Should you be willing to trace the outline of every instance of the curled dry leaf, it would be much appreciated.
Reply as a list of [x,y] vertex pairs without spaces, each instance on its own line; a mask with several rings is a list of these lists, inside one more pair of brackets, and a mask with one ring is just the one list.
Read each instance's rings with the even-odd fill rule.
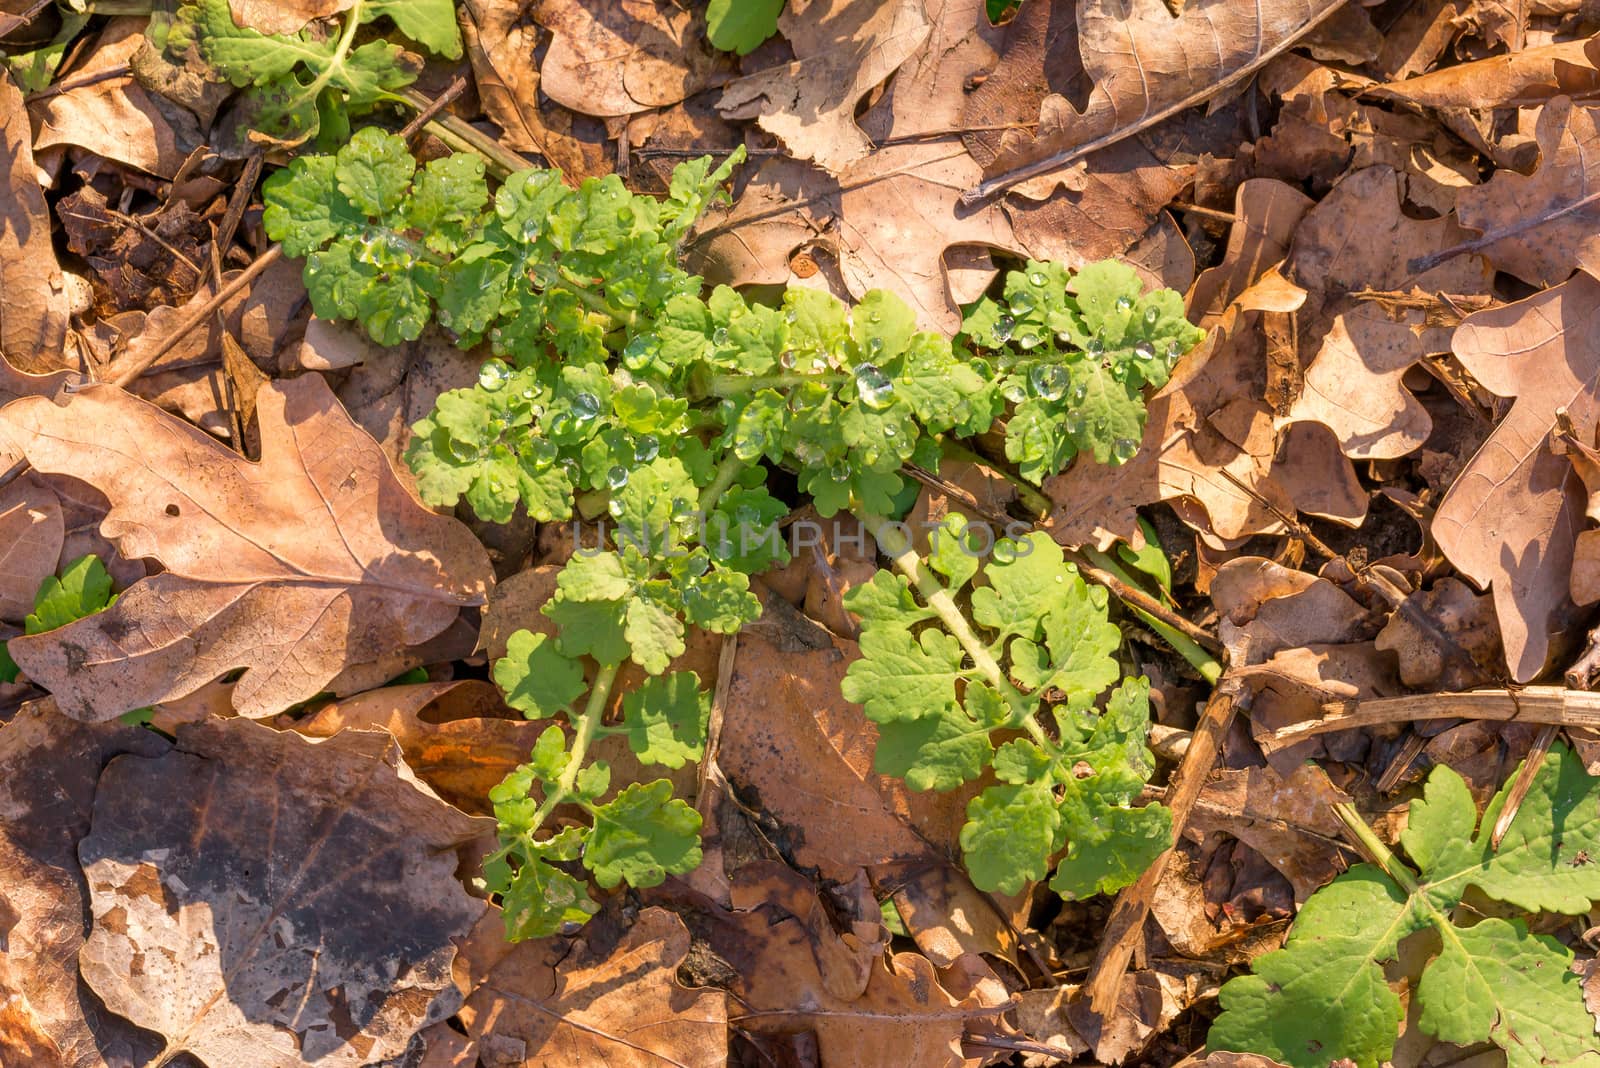
[[484,910],[455,880],[456,848],[482,834],[487,822],[464,816],[415,782],[392,739],[380,732],[348,732],[320,742],[236,718],[183,728],[174,749],[157,757],[123,756],[108,766],[96,791],[92,829],[79,848],[95,921],[80,956],[83,976],[112,1010],[167,1038],[167,1053],[191,1052],[206,1064],[293,1068],[308,1063],[354,1067],[401,1054],[417,1029],[448,1016],[460,1002],[450,974],[456,944]]
[[351,421],[316,375],[272,383],[257,395],[264,459],[252,464],[185,424],[111,386],[83,390],[61,409],[41,397],[15,402],[0,412],[0,431],[39,471],[69,473],[104,492],[113,505],[101,528],[127,558],[152,557],[167,569],[129,589],[110,609],[55,631],[11,642],[12,655],[30,679],[52,692],[66,713],[100,720],[181,696],[236,668],[247,669],[234,688],[234,707],[241,716],[265,717],[319,692],[347,666],[373,661],[396,648],[421,644],[449,627],[463,606],[483,604],[492,578],[485,550],[459,522],[430,513],[405,492],[378,446]]
[[65,279],[56,261],[51,235],[50,214],[35,171],[31,125],[22,94],[9,75],[0,70],[0,291],[5,295],[0,304],[0,356],[26,371],[50,371],[62,366],[70,303]]
[[555,35],[540,67],[540,89],[556,102],[581,113],[598,116],[623,116],[674,104],[716,81],[720,61],[706,41],[703,22],[686,10],[659,0],[565,0],[538,5],[532,15]]
[[1346,862],[1332,843],[1340,841],[1342,826],[1330,806],[1352,800],[1345,792],[1335,787],[1321,767],[1309,761],[1283,777],[1270,767],[1222,770],[1205,784],[1196,810],[1185,831],[1198,841],[1211,831],[1221,831],[1240,839],[1260,854],[1293,885],[1296,903],[1302,905],[1311,894],[1346,869]]
[[1547,102],[1556,96],[1585,97],[1600,92],[1600,37],[1551,44],[1446,67],[1437,71],[1371,88],[1370,94],[1433,108],[1473,108],[1528,107]]
[[85,724],[62,717],[45,701],[28,705],[0,730],[0,899],[5,951],[0,957],[0,1062],[20,1068],[99,1068],[106,1064],[146,1064],[159,1053],[161,1043],[108,1012],[78,977],[77,957],[87,931],[88,897],[78,858],[79,841],[89,832],[96,785],[107,762],[122,753],[153,759],[170,749],[167,741],[150,732],[116,723]]
[[792,62],[740,78],[725,88],[718,108],[729,118],[756,119],[759,126],[781,139],[794,158],[813,161],[827,170],[838,171],[872,153],[873,142],[855,123],[859,101],[913,56],[929,35],[931,24],[922,0],[791,0],[778,20],[779,29],[791,44],[795,58]]
[[56,145],[72,146],[166,179],[174,179],[193,145],[179,145],[179,135],[153,96],[127,69],[139,50],[147,47],[144,32],[147,20],[135,17],[114,18],[102,30],[85,62],[74,71],[73,86],[46,99],[38,106],[40,133],[33,146],[37,152]]
[[1559,411],[1565,411],[1581,441],[1593,440],[1600,413],[1600,324],[1600,281],[1580,272],[1569,281],[1519,302],[1470,315],[1456,331],[1452,350],[1475,379],[1494,394],[1517,400],[1446,494],[1433,520],[1432,533],[1442,551],[1462,574],[1481,587],[1491,587],[1511,675],[1518,682],[1531,680],[1545,667],[1553,635],[1565,629],[1563,621],[1571,608],[1569,584],[1577,538],[1584,523],[1587,494],[1570,461],[1550,450],[1548,439]]
[[[1202,0],[1186,3],[1177,17],[1162,0],[1082,0],[1076,6],[1076,42],[1069,34],[1071,3],[1054,3],[1055,48],[1077,48],[1083,72],[1094,85],[1081,112],[1061,95],[1051,95],[1042,102],[1034,135],[1019,130],[1007,135],[987,172],[1009,172],[1028,165],[1050,165],[1051,158],[1073,150],[1086,151],[1125,137],[1170,114],[1206,100],[1245,78],[1340,8],[1339,0],[1277,0],[1245,6],[1229,0]],[[1045,197],[1060,179],[1058,171],[1033,184],[1028,194]]]
[[504,1068],[657,1068],[663,1064],[694,1068],[719,1068],[727,1062],[728,997],[720,990],[686,988],[676,974],[689,951],[691,938],[682,920],[663,908],[647,908],[614,946],[598,947],[581,940],[569,948],[555,939],[520,943],[491,970],[482,984],[471,993],[459,1014],[481,1062]]

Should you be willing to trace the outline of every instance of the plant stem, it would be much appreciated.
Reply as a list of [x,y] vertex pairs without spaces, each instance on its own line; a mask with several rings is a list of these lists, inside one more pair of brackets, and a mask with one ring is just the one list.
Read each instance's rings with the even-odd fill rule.
[[557,806],[570,798],[588,749],[599,731],[612,688],[620,668],[620,664],[601,665],[590,692],[589,698],[577,723],[567,764],[555,784],[549,788],[530,822],[527,833],[530,837],[539,830]]
[[710,395],[721,397],[734,396],[765,388],[781,389],[813,382],[832,385],[843,381],[845,376],[837,372],[809,374],[793,372],[786,372],[763,375],[716,375],[710,379],[707,390]]
[[1417,895],[1421,889],[1416,877],[1407,866],[1396,857],[1349,803],[1337,803],[1330,806],[1362,851],[1384,870],[1392,879],[1411,895]]
[[[1125,600],[1124,604],[1154,630],[1208,682],[1215,686],[1223,671],[1220,662],[1191,638],[1143,608]],[[1137,589],[1137,583],[1112,557],[1086,545],[1079,550],[1097,567],[1109,573],[1124,584]]]
[[858,518],[871,531],[879,546],[890,557],[893,564],[914,586],[929,608],[935,612],[949,633],[955,637],[984,678],[997,692],[1006,695],[1013,711],[1013,719],[1043,747],[1054,748],[1054,743],[1035,719],[1025,697],[1012,685],[984,642],[976,635],[948,591],[936,577],[922,568],[920,560],[911,544],[895,545],[901,535],[886,518],[858,512]]
[[[446,113],[438,116],[428,123],[426,129],[456,150],[473,152],[483,157],[492,173],[503,180],[511,174],[532,167],[531,163],[515,154],[457,116]],[[414,89],[406,88],[395,92],[395,97],[420,113],[433,103],[424,95]]]
[[702,492],[699,501],[699,509],[703,515],[710,512],[716,505],[720,498],[748,465],[731,450],[720,463],[713,480]]

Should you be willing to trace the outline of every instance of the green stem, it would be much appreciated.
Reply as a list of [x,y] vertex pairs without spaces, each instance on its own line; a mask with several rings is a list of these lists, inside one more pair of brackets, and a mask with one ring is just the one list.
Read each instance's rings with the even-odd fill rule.
[[879,546],[890,558],[894,566],[910,581],[929,608],[935,612],[946,629],[959,643],[988,683],[999,693],[1006,695],[1013,711],[1013,719],[1043,747],[1050,749],[1055,745],[1035,719],[1028,701],[1009,681],[1000,665],[971,627],[948,591],[936,577],[923,568],[920,560],[911,544],[898,545],[901,534],[886,518],[858,512],[858,518],[871,531]]
[[1017,475],[998,465],[994,461],[982,456],[959,442],[948,438],[941,438],[943,454],[950,459],[981,465],[994,471],[1013,485],[1023,505],[1037,518],[1048,516],[1054,508],[1053,503],[1036,488]]
[[1365,852],[1398,884],[1411,895],[1417,895],[1421,888],[1413,872],[1395,856],[1357,812],[1353,805],[1346,803],[1335,803],[1332,807],[1333,811]]
[[303,92],[306,98],[314,100],[321,91],[330,84],[334,76],[343,69],[344,63],[354,45],[355,38],[361,22],[360,13],[365,0],[356,0],[345,14],[345,20],[335,52],[323,72]]
[[[556,783],[548,787],[524,834],[530,841],[557,807],[570,798],[587,752],[601,726],[611,690],[620,668],[620,664],[601,665],[590,692],[588,700],[576,726],[568,761]],[[510,847],[503,847],[502,856]]]
[[580,301],[593,311],[606,316],[618,323],[632,323],[636,316],[632,314],[625,314],[616,309],[599,294],[586,285],[564,266],[558,266],[559,280],[556,284],[577,296]]
[[713,480],[702,492],[699,501],[699,509],[703,515],[708,514],[716,505],[722,496],[747,466],[746,462],[730,451],[719,464]]
[[785,372],[762,375],[738,375],[726,374],[712,376],[707,387],[708,394],[719,397],[735,396],[765,388],[780,389],[814,382],[833,386],[845,380],[845,375],[836,372],[809,374],[794,372]]
[[[1215,685],[1221,677],[1222,667],[1218,660],[1189,637],[1138,606],[1122,601],[1124,605],[1136,614],[1176,651],[1208,682]],[[1137,588],[1139,584],[1111,557],[1089,546],[1083,546],[1079,551],[1097,567],[1108,572],[1126,584]]]

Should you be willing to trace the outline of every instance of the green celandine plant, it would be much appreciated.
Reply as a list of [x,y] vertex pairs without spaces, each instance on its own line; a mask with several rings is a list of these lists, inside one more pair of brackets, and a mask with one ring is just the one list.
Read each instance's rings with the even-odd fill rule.
[[[922,560],[891,523],[873,523],[897,573],[884,571],[846,595],[844,605],[861,618],[860,658],[848,668],[841,692],[879,726],[875,770],[902,778],[914,789],[955,790],[991,770],[998,781],[973,797],[959,838],[968,872],[979,888],[1013,894],[1048,875],[1054,858],[1061,857],[1049,886],[1068,899],[1113,891],[1133,881],[1171,843],[1171,814],[1163,805],[1133,806],[1155,765],[1146,743],[1149,721],[1147,679],[1124,679],[1116,655],[1122,635],[1109,619],[1105,589],[1089,587],[1045,533],[995,541],[990,550],[962,516],[954,515],[931,538],[931,552]],[[1103,710],[1094,702],[1110,688]]]
[[[613,531],[608,546],[572,556],[543,612],[555,625],[555,639],[519,631],[494,673],[512,704],[533,719],[555,719],[527,763],[494,792],[502,846],[485,868],[488,887],[502,895],[512,937],[547,934],[595,908],[574,868],[581,862],[602,886],[649,886],[698,864],[698,816],[663,781],[626,786],[608,802],[609,770],[587,758],[595,737],[619,729],[646,764],[699,759],[706,699],[693,675],[663,674],[684,649],[687,626],[732,634],[760,612],[748,577],[789,560],[775,524],[790,508],[768,491],[765,466],[788,468],[824,518],[848,509],[866,517],[899,514],[909,485],[898,472],[908,463],[935,470],[947,444],[986,432],[1008,414],[1029,424],[1088,405],[1092,415],[1031,461],[1031,477],[1043,477],[1081,448],[1114,463],[1128,458],[1118,442],[1142,417],[1141,385],[1164,380],[1171,363],[1199,338],[1175,296],[1147,297],[1132,269],[1106,265],[1073,275],[1051,264],[1030,263],[1006,279],[1007,300],[973,309],[967,333],[982,337],[979,354],[917,327],[914,312],[892,294],[874,290],[852,307],[823,292],[793,288],[772,306],[705,283],[679,266],[683,240],[744,153],[713,170],[708,159],[680,165],[663,200],[631,194],[614,175],[569,188],[555,171],[520,170],[491,192],[481,162],[457,155],[418,167],[401,139],[367,128],[333,155],[302,157],[267,181],[265,229],[291,255],[305,257],[304,277],[317,315],[358,321],[381,344],[416,338],[432,322],[466,348],[485,342],[492,352],[473,387],[444,393],[415,431],[406,457],[429,504],[468,507],[485,521],[507,522],[519,506],[541,522],[600,517]],[[1080,821],[1065,795],[1123,796],[1072,777],[1080,753],[1109,753],[1146,715],[1137,685],[1112,696],[1105,734],[1094,735],[1089,699],[1105,688],[1072,690],[1072,715],[1054,722],[1085,737],[1053,736],[1032,718],[1042,681],[1016,666],[1023,638],[1054,656],[1062,639],[1040,638],[1045,622],[1103,610],[1042,608],[1038,621],[990,636],[1009,648],[1011,680],[987,681],[1007,704],[1004,724],[1034,723],[1043,766],[1028,781],[1059,800],[1045,822],[1083,854],[1117,833],[1098,810]],[[609,723],[618,671],[631,660],[650,680],[622,698],[620,724]],[[558,806],[577,806],[589,825],[549,832]],[[969,700],[967,708],[987,732],[1008,729]],[[998,795],[986,795],[997,814],[974,819],[981,828],[1008,818]],[[968,853],[981,868],[995,852],[975,845]],[[995,769],[1024,750],[1001,746]],[[1017,317],[1050,333],[1016,332]],[[1148,774],[1129,749],[1133,779]],[[1038,434],[1015,432],[1032,450]],[[1109,870],[1097,884],[1121,885]]]
[[412,84],[420,72],[420,63],[397,44],[379,38],[357,45],[358,30],[382,18],[411,40],[446,59],[459,59],[463,51],[452,0],[352,0],[334,24],[337,32],[328,32],[328,22],[319,21],[292,35],[268,35],[235,23],[227,0],[198,0],[184,4],[152,26],[152,37],[176,54],[195,46],[206,63],[236,87],[249,90],[254,106],[250,124],[254,133],[290,147],[320,135],[323,144],[336,144],[350,136],[350,118],[371,111],[380,104],[402,101],[396,92]]

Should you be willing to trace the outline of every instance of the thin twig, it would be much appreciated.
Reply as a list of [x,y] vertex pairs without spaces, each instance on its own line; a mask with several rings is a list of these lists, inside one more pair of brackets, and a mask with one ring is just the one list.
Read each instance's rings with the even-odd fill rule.
[[0,13],[0,36],[5,36],[28,24],[50,6],[55,0],[37,0],[32,6],[19,14],[12,14]]
[[732,794],[726,787],[726,781],[717,762],[726,705],[737,654],[738,633],[725,635],[720,648],[717,679],[707,723],[705,747],[699,766],[696,799],[696,807],[703,819],[709,819],[709,810],[715,791],[708,789],[708,784],[722,787],[721,793]]
[[[1091,1011],[1107,1020],[1117,1011],[1123,978],[1135,950],[1156,889],[1174,852],[1170,847],[1149,866],[1140,878],[1120,892],[1105,925],[1097,959],[1084,985]],[[1167,801],[1173,820],[1171,847],[1175,847],[1220,752],[1222,742],[1237,712],[1248,705],[1250,695],[1237,675],[1225,674],[1208,700],[1184,759],[1169,780]]]
[[1548,723],[1541,728],[1509,788],[1506,800],[1491,832],[1491,849],[1497,852],[1501,843],[1537,778],[1545,757],[1556,738],[1560,727]]
[[1272,753],[1316,735],[1357,728],[1439,719],[1458,719],[1545,724],[1566,727],[1600,728],[1600,693],[1549,686],[1530,686],[1515,690],[1501,689],[1409,695],[1401,697],[1324,703],[1321,718],[1287,726],[1257,739],[1265,752]]
[[131,67],[127,64],[121,64],[111,68],[64,81],[27,95],[25,99],[28,104],[68,93],[77,89],[91,86],[131,75]]
[[459,76],[444,91],[414,117],[400,132],[400,137],[409,142],[427,125],[431,122],[452,102],[464,91],[468,83],[465,76]]
[[253,263],[202,305],[177,324],[162,343],[147,354],[125,362],[119,361],[105,369],[109,374],[108,383],[124,388],[144,374],[147,369],[173,349],[193,330],[200,326],[218,309],[251,284],[283,255],[282,244],[274,244]]

